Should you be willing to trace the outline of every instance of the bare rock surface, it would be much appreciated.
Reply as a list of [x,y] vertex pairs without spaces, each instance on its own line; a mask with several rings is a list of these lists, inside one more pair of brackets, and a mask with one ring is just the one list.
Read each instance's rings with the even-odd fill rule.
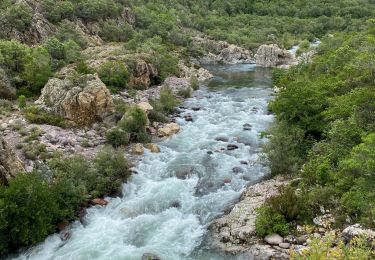
[[[256,209],[260,207],[265,201],[269,197],[276,195],[279,191],[279,187],[286,185],[289,181],[281,177],[276,177],[251,186],[243,193],[240,201],[236,204],[234,206],[230,212],[222,217],[213,221],[209,228],[210,232],[210,242],[214,249],[215,248],[230,253],[237,253],[246,252],[246,254],[253,255],[255,259],[270,259],[264,257],[268,255],[274,255],[274,249],[267,245],[262,245],[255,236],[255,229]],[[283,242],[282,237],[280,243]]]
[[288,66],[298,64],[298,62],[295,57],[292,53],[284,49],[282,49],[276,44],[264,44],[259,47],[255,56],[257,65],[263,67],[267,67]]
[[4,184],[8,182],[10,178],[14,177],[19,173],[25,171],[23,163],[21,161],[13,150],[4,139],[3,137],[0,137],[0,183]]
[[81,76],[78,80],[78,84],[68,77],[63,79],[55,78],[50,79],[46,85],[42,90],[42,94],[36,102],[36,104],[40,105],[48,110],[80,125],[87,125],[97,121],[101,121],[107,116],[115,111],[115,107],[112,98],[111,93],[100,79],[97,74]]

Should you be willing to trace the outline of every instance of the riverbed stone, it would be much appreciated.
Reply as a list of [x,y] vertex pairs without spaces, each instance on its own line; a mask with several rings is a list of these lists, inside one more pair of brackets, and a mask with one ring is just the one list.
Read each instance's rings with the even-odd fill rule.
[[278,246],[284,249],[289,249],[291,245],[290,243],[282,242],[284,243],[279,243],[279,245]]
[[233,144],[229,144],[228,146],[227,144],[227,150],[231,151],[234,150],[238,149],[239,147],[237,145]]
[[283,243],[283,239],[280,235],[276,234],[270,234],[272,235],[267,235],[264,239],[265,242],[271,245],[280,245],[278,244]]
[[228,137],[220,136],[215,138],[216,141],[227,142],[229,141],[229,138]]
[[158,129],[158,135],[161,137],[168,137],[179,132],[180,130],[180,126],[176,123],[170,123],[168,124],[167,124],[163,127]]
[[142,256],[141,260],[160,260],[162,259],[157,256],[157,255],[149,253],[144,253]]
[[146,144],[145,147],[151,151],[153,153],[160,153],[161,149],[160,151],[160,146],[159,148],[156,144],[150,143]]
[[108,203],[109,202],[104,199],[100,198],[96,198],[92,200],[91,199],[91,204],[96,205],[102,206],[106,206]]
[[144,149],[142,144],[138,143],[134,145],[133,144],[132,150],[132,154],[137,155],[143,155],[144,153]]

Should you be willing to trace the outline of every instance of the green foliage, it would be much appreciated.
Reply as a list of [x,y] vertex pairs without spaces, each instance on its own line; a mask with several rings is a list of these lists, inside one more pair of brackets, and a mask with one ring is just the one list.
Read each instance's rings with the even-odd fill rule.
[[1,66],[2,66],[9,71],[13,73],[19,73],[23,71],[25,60],[29,51],[26,45],[22,44],[17,41],[13,40],[8,41],[4,40],[0,40],[0,52],[2,57],[1,62]]
[[41,5],[43,14],[47,19],[53,23],[56,23],[61,21],[64,19],[68,19],[73,17],[74,11],[75,10],[74,6],[71,2],[66,0],[60,1],[46,0],[42,0]]
[[148,142],[151,140],[146,132],[146,127],[148,123],[148,118],[146,112],[145,112],[140,108],[136,106],[134,106],[129,109],[125,114],[123,119],[118,123],[118,127],[124,131],[130,134],[130,140],[142,142]]
[[190,98],[192,95],[192,88],[188,87],[186,88],[180,89],[177,93],[178,96],[185,98]]
[[67,126],[66,125],[65,119],[60,116],[49,113],[43,110],[36,106],[28,106],[24,111],[25,118],[31,123],[40,124],[47,124],[63,127]]
[[101,28],[100,35],[105,41],[112,42],[124,42],[129,40],[132,39],[132,38],[134,34],[134,30],[130,25],[126,23],[122,25],[118,25],[114,20],[106,20],[101,24]]
[[124,64],[123,62],[117,61],[109,61],[103,64],[102,64],[98,70],[98,74],[100,78],[107,86],[110,89],[115,93],[122,89],[126,88],[127,83],[129,75],[127,68]]
[[76,23],[73,22],[68,20],[64,20],[59,23],[58,30],[54,36],[61,42],[68,42],[66,41],[72,40],[75,42],[82,48],[86,47],[87,43],[84,37],[77,31],[76,27]]
[[194,90],[198,90],[199,88],[199,82],[197,77],[193,75],[192,75],[189,80],[190,87]]
[[115,148],[125,145],[129,144],[130,140],[130,136],[127,132],[120,128],[117,127],[107,131],[106,136],[106,142],[110,144]]
[[[375,227],[374,216],[375,194],[373,190],[375,183],[374,173],[375,169],[375,125],[374,116],[375,106],[373,86],[375,79],[373,59],[375,58],[373,50],[375,39],[371,24],[368,29],[361,32],[348,34],[338,34],[333,37],[326,37],[320,46],[313,63],[301,65],[287,71],[275,70],[273,74],[274,83],[281,89],[280,93],[270,105],[271,110],[276,114],[277,120],[275,130],[271,130],[272,135],[265,149],[271,164],[271,169],[274,174],[286,172],[294,173],[298,172],[303,178],[300,185],[302,192],[298,197],[305,202],[305,207],[299,207],[314,214],[320,214],[320,208],[330,209],[335,216],[337,225],[342,225],[349,216],[352,221],[371,227]],[[300,220],[307,221],[311,218],[311,214],[300,214]],[[291,169],[291,165],[296,166]]]
[[121,7],[119,4],[112,0],[81,0],[77,3],[76,14],[77,16],[84,19],[88,21],[96,21],[102,19],[104,19],[110,17],[115,17],[119,15],[121,11]]
[[20,95],[18,98],[18,105],[20,109],[24,109],[26,106],[26,97],[24,95]]
[[74,41],[73,40],[69,40],[65,42],[63,42],[59,41],[56,37],[51,37],[46,40],[43,44],[43,46],[47,49],[49,53],[52,58],[52,70],[56,70],[61,67],[68,63],[72,63],[78,60],[81,56],[80,52],[81,50],[80,46]]
[[51,59],[49,54],[46,48],[42,47],[37,47],[32,49],[30,53],[26,58],[24,69],[22,76],[29,86],[32,92],[38,94],[47,82],[51,74]]
[[152,105],[155,110],[164,114],[167,115],[173,112],[174,108],[180,103],[179,100],[177,100],[173,94],[172,90],[167,86],[162,88],[160,94],[159,100],[155,100],[151,102]]
[[276,233],[282,235],[287,235],[289,231],[289,226],[286,220],[283,215],[274,211],[269,207],[265,206],[261,206],[257,211],[257,217],[255,223],[256,232],[258,236],[263,237],[267,235]]
[[5,253],[18,247],[32,245],[41,242],[46,236],[55,231],[55,223],[59,216],[59,206],[56,200],[56,196],[48,184],[36,173],[19,174],[16,178],[9,181],[9,187],[0,186],[0,202],[1,206],[0,215],[0,252]]
[[5,23],[21,32],[25,32],[29,27],[30,26],[32,21],[33,11],[27,4],[20,3],[18,4],[11,4],[5,11],[4,17],[5,19]]
[[304,139],[304,131],[296,127],[292,127],[285,122],[281,121],[274,126],[268,131],[271,135],[269,142],[265,145],[264,150],[268,157],[270,164],[271,171],[273,175],[282,174],[293,174],[297,172],[303,161],[302,161],[305,146]]

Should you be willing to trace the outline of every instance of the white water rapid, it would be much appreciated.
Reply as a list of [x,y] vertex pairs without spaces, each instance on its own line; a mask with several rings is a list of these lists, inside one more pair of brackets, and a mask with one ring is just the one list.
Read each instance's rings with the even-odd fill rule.
[[[228,259],[230,258],[200,246],[205,239],[206,229],[210,222],[221,214],[238,199],[247,185],[258,181],[268,173],[268,169],[260,161],[260,146],[264,141],[260,134],[267,129],[274,117],[267,112],[267,103],[271,98],[272,91],[269,72],[251,65],[209,66],[215,77],[211,82],[194,93],[194,97],[185,101],[184,105],[187,109],[181,114],[190,113],[194,122],[186,122],[183,117],[176,120],[181,124],[181,132],[169,139],[158,144],[161,148],[161,153],[155,154],[145,152],[135,169],[137,173],[123,188],[124,197],[120,198],[111,198],[108,207],[89,207],[83,224],[77,221],[71,225],[71,238],[63,242],[58,234],[52,235],[43,243],[20,255],[15,259],[52,260],[89,260],[93,259],[110,260],[140,260],[145,252],[154,254],[165,260],[194,259]],[[227,150],[228,143],[236,145],[239,149]],[[194,107],[200,107],[199,111],[193,111]]]

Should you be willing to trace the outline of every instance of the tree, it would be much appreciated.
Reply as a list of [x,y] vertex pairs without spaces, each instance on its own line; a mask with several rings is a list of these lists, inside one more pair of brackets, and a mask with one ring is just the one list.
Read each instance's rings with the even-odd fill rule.
[[23,75],[24,80],[27,82],[33,93],[38,93],[42,87],[46,84],[51,74],[51,58],[48,51],[45,47],[41,46],[35,48],[31,50],[31,52],[26,59]]

